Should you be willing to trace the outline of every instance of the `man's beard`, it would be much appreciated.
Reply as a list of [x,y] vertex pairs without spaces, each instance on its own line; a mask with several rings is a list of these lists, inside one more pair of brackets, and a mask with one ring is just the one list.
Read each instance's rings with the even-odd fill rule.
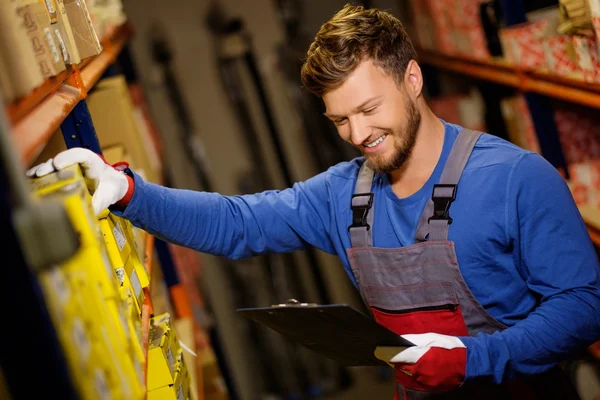
[[394,146],[394,152],[390,158],[383,155],[374,155],[366,157],[368,166],[375,172],[388,174],[400,168],[410,156],[415,145],[418,131],[421,121],[421,116],[414,103],[411,100],[406,107],[406,118],[407,124],[403,135],[401,137],[398,133],[388,129],[386,133],[390,138],[394,137],[402,140],[402,142]]

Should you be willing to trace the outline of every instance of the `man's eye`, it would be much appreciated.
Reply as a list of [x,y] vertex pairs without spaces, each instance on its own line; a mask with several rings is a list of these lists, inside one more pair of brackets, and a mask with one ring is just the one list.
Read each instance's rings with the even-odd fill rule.
[[372,114],[377,108],[377,106],[376,106],[365,110],[363,110],[363,113],[367,115]]
[[333,121],[335,125],[343,125],[347,120],[347,118],[339,118],[341,119],[337,119]]

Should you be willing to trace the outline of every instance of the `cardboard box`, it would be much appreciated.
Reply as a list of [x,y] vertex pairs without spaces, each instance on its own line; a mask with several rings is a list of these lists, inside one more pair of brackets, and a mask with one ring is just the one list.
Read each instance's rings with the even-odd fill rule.
[[19,9],[19,14],[23,20],[23,22],[41,72],[44,78],[54,76],[65,70],[65,66],[60,48],[50,27],[50,21],[44,4],[39,3],[25,5]]
[[129,158],[121,161],[126,161],[135,166],[135,172],[144,175],[150,182],[156,182],[157,172],[153,168],[144,144],[144,139],[138,128],[133,111],[132,103],[125,78],[121,75],[103,79],[96,85],[95,90],[88,95],[87,102],[95,127],[98,138],[103,147],[122,145],[126,150]]
[[53,26],[56,31],[60,32],[60,35],[63,41],[67,52],[68,58],[64,63],[71,64],[78,64],[81,62],[81,58],[70,21],[69,21],[67,12],[64,4],[64,0],[56,0],[57,11],[57,22]]
[[84,0],[64,0],[64,6],[69,20],[80,57],[83,59],[100,54],[102,47],[92,24],[91,19],[86,4]]
[[600,54],[598,42],[594,37],[580,36],[573,36],[572,38],[577,60],[578,67],[582,73],[584,81],[591,83],[600,83]]
[[0,42],[0,58],[2,62],[2,80],[3,96],[6,102],[11,102],[28,94],[43,82],[44,78],[40,70],[22,19],[19,15],[18,10],[21,5],[20,0],[8,0],[6,6],[0,8],[0,36],[2,39]]

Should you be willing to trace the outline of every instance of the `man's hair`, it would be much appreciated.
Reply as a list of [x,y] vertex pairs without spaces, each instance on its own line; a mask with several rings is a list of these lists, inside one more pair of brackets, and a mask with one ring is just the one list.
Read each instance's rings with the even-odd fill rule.
[[397,85],[401,83],[409,62],[416,57],[416,52],[410,39],[404,29],[400,20],[387,12],[375,9],[366,9],[362,6],[348,4],[321,27],[308,50],[306,59],[301,71],[301,79],[304,87],[318,96],[322,96],[329,91],[335,89],[343,84],[347,78],[363,60],[371,59],[387,74],[395,80]]

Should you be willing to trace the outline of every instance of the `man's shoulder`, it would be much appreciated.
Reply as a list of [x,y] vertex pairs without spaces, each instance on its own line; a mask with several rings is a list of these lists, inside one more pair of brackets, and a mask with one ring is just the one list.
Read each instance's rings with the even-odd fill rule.
[[532,151],[524,149],[504,139],[489,133],[483,133],[477,142],[466,168],[467,169],[487,168],[496,166],[501,167],[511,167],[519,163],[522,158],[529,154],[533,155],[538,154]]

